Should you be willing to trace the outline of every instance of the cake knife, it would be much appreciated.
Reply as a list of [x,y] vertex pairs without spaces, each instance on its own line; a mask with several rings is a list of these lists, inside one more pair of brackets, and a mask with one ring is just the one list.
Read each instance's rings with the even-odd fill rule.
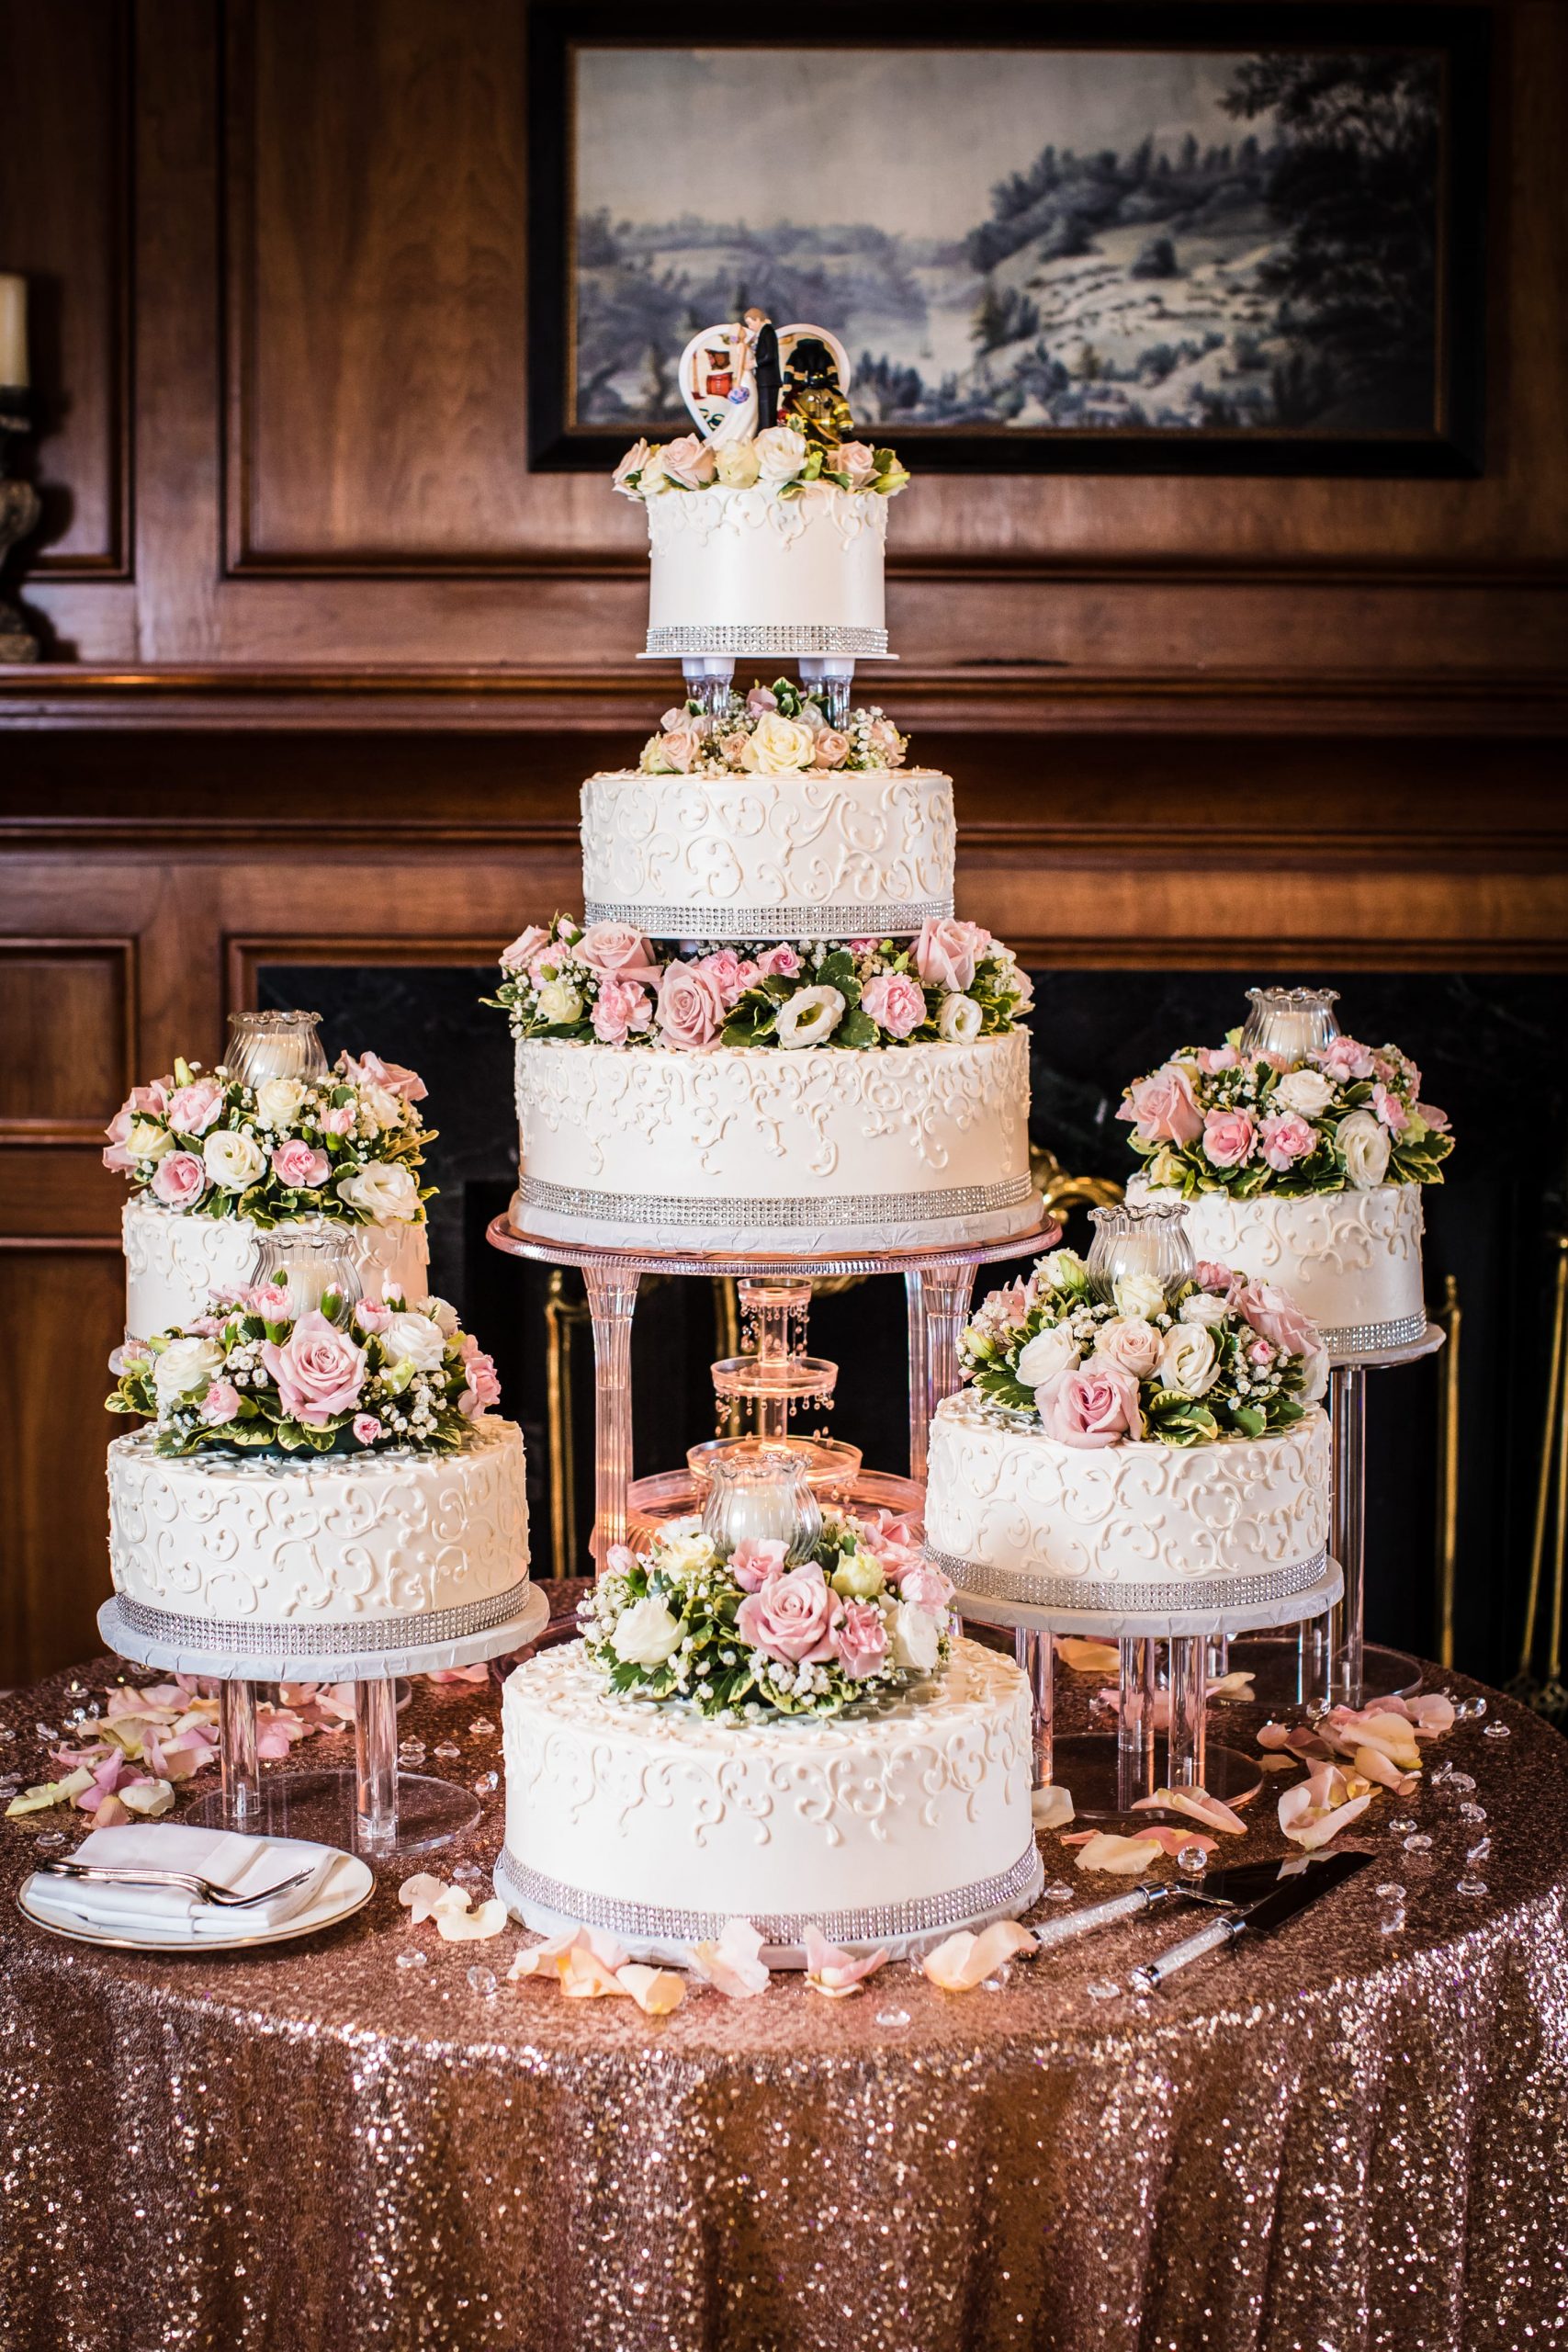
[[1162,1910],[1177,1902],[1190,1902],[1225,1911],[1244,1909],[1262,1900],[1284,1882],[1312,1874],[1322,1868],[1325,1859],[1297,1855],[1280,1860],[1237,1865],[1207,1874],[1202,1880],[1167,1882],[1135,1887],[1126,1893],[1048,1920],[1031,1930],[1042,1950],[1050,1949],[1114,1923]]
[[1130,1973],[1133,1989],[1145,1994],[1157,1990],[1171,1975],[1209,1953],[1252,1935],[1270,1935],[1303,1909],[1366,1866],[1373,1858],[1370,1853],[1356,1851],[1318,1858],[1310,1869],[1282,1881],[1272,1893],[1243,1910],[1221,1916],[1190,1938]]

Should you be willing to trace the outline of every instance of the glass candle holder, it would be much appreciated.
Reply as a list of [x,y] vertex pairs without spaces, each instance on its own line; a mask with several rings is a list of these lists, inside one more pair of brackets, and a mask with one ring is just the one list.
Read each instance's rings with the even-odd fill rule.
[[1151,1201],[1094,1208],[1089,1212],[1096,1231],[1086,1262],[1091,1289],[1098,1298],[1114,1305],[1118,1283],[1129,1275],[1152,1276],[1159,1283],[1166,1305],[1170,1306],[1195,1281],[1196,1261],[1186,1229],[1186,1205],[1182,1202]]
[[317,1032],[321,1016],[312,1012],[294,1010],[230,1013],[225,1064],[231,1077],[252,1088],[276,1077],[307,1081],[326,1076],[329,1066]]
[[278,1226],[260,1235],[251,1280],[257,1284],[275,1283],[286,1286],[292,1309],[297,1315],[319,1306],[330,1292],[340,1300],[339,1317],[342,1320],[364,1294],[355,1251],[354,1229],[321,1222]]
[[1240,1048],[1245,1058],[1278,1058],[1292,1068],[1303,1064],[1312,1053],[1323,1051],[1340,1032],[1332,1008],[1339,993],[1332,989],[1256,987],[1246,991],[1251,1007],[1241,1030]]
[[727,1555],[745,1541],[784,1541],[787,1566],[809,1557],[821,1536],[821,1510],[810,1485],[808,1464],[795,1453],[760,1448],[750,1453],[713,1459],[708,1471],[708,1492],[702,1516],[703,1529]]

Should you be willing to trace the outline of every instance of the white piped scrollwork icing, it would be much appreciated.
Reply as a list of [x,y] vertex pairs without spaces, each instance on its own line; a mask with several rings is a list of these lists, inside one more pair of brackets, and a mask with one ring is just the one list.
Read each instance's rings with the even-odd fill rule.
[[460,1451],[448,1454],[385,1453],[373,1457],[156,1456],[150,1430],[118,1439],[108,1448],[111,1568],[116,1589],[131,1600],[180,1617],[271,1623],[304,1619],[318,1623],[445,1611],[508,1590],[527,1575],[528,1527],[522,1433],[513,1423],[486,1417],[475,1423]]
[[845,492],[835,485],[812,484],[787,500],[761,486],[741,490],[711,485],[697,495],[669,492],[648,502],[651,564],[649,632],[719,625],[734,628],[807,625],[881,631],[885,625],[884,567],[888,501],[875,494]]
[[[122,1208],[122,1237],[127,1270],[126,1331],[141,1340],[204,1314],[211,1291],[241,1287],[252,1280],[260,1230],[250,1218],[213,1217],[171,1211],[142,1196],[127,1201]],[[400,1289],[412,1300],[427,1293],[428,1240],[423,1225],[397,1223],[333,1227],[351,1236],[366,1294],[378,1298],[388,1285]]]
[[1424,1223],[1423,1188],[1416,1183],[1281,1198],[1265,1194],[1248,1201],[1206,1193],[1187,1204],[1186,1230],[1197,1257],[1217,1261],[1286,1290],[1324,1331],[1425,1321],[1421,1250]]
[[1124,1586],[1131,1605],[1140,1585],[1187,1584],[1197,1589],[1313,1560],[1327,1543],[1331,1440],[1326,1417],[1316,1408],[1284,1434],[1256,1441],[1232,1440],[1184,1448],[1146,1441],[1091,1450],[1066,1447],[1036,1429],[1002,1426],[973,1391],[942,1400],[931,1427],[925,1525],[933,1552],[980,1567],[1025,1576]]

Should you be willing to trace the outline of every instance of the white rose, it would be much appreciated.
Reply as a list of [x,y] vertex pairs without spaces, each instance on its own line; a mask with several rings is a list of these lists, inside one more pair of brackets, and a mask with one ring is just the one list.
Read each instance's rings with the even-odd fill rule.
[[1314,1117],[1321,1114],[1334,1099],[1336,1090],[1331,1080],[1319,1070],[1304,1067],[1282,1076],[1274,1092],[1274,1100],[1308,1117]]
[[890,1646],[894,1665],[907,1671],[923,1674],[931,1673],[938,1664],[940,1626],[937,1617],[909,1602],[899,1602],[895,1609],[890,1632]]
[[682,1582],[712,1564],[715,1555],[713,1539],[700,1532],[686,1532],[667,1538],[658,1548],[658,1566],[662,1574],[675,1582]]
[[378,1336],[390,1363],[410,1362],[417,1372],[434,1372],[444,1361],[446,1340],[438,1324],[429,1316],[416,1312],[395,1312]]
[[1223,1294],[1194,1290],[1183,1300],[1179,1312],[1180,1321],[1189,1325],[1214,1329],[1224,1324],[1229,1317],[1230,1309]]
[[649,1595],[633,1605],[620,1616],[610,1637],[610,1646],[623,1662],[648,1667],[661,1665],[676,1651],[682,1639],[682,1626],[661,1599]]
[[367,1113],[378,1129],[385,1132],[399,1125],[402,1116],[402,1106],[398,1097],[380,1086],[372,1083],[360,1085],[358,1092],[362,1113]]
[[810,729],[776,712],[767,712],[759,720],[755,728],[746,739],[741,752],[741,764],[748,772],[764,775],[784,775],[810,766],[814,756],[814,739]]
[[210,1181],[223,1189],[240,1193],[261,1177],[266,1167],[265,1154],[254,1137],[235,1130],[218,1130],[206,1136],[202,1155],[204,1167]]
[[274,1132],[287,1130],[291,1126],[304,1100],[305,1088],[299,1080],[277,1077],[264,1081],[256,1090],[256,1111],[259,1123]]
[[156,1160],[175,1148],[175,1137],[169,1131],[152,1120],[139,1116],[132,1119],[127,1135],[125,1148],[134,1159],[144,1161]]
[[1384,1180],[1391,1151],[1391,1136],[1372,1112],[1363,1109],[1351,1113],[1337,1125],[1337,1139],[1345,1160],[1348,1181],[1353,1188],[1362,1190],[1376,1189]]
[[423,1310],[434,1322],[445,1339],[449,1340],[457,1334],[460,1327],[457,1312],[449,1303],[433,1295],[423,1302]]
[[536,1012],[543,1021],[550,1024],[571,1025],[582,1019],[583,1001],[580,992],[570,982],[558,978],[541,986],[536,1000]]
[[757,434],[753,444],[760,474],[763,481],[773,483],[785,482],[799,473],[807,458],[808,450],[805,436],[792,427],[774,425]]
[[1058,1373],[1075,1366],[1079,1362],[1080,1351],[1065,1324],[1045,1327],[1029,1341],[1020,1355],[1016,1368],[1016,1376],[1023,1385],[1037,1389]]
[[818,986],[799,990],[781,1006],[775,1018],[775,1032],[779,1045],[786,1048],[807,1047],[824,1042],[838,1026],[845,1009],[845,1000],[840,991],[831,986]]
[[760,462],[755,445],[750,439],[716,445],[714,452],[716,478],[721,485],[745,489],[752,486],[759,481]]
[[1219,1374],[1218,1354],[1213,1334],[1201,1325],[1179,1323],[1165,1335],[1158,1368],[1159,1385],[1195,1398],[1202,1396],[1214,1385]]
[[1100,1327],[1095,1340],[1095,1351],[1141,1381],[1152,1375],[1161,1358],[1163,1334],[1143,1317],[1122,1317]]
[[1147,1319],[1163,1310],[1165,1304],[1164,1285],[1158,1277],[1147,1272],[1133,1272],[1119,1277],[1114,1285],[1114,1303],[1120,1316],[1134,1319]]
[[417,1184],[412,1172],[402,1165],[370,1161],[358,1170],[339,1179],[335,1189],[342,1201],[378,1223],[412,1221],[417,1217],[419,1204]]
[[166,1412],[181,1400],[197,1393],[204,1393],[223,1368],[223,1351],[215,1340],[202,1337],[175,1340],[154,1359],[153,1385],[160,1410]]
[[980,1035],[983,1017],[980,1006],[971,999],[960,994],[949,993],[942,999],[938,1020],[939,1036],[945,1042],[963,1045],[972,1042]]

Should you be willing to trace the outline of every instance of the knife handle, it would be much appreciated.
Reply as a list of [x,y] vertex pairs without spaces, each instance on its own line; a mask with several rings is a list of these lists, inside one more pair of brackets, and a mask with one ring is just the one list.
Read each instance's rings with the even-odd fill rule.
[[1235,1940],[1244,1923],[1238,1918],[1221,1917],[1153,1960],[1131,1971],[1132,1986],[1140,1993],[1151,1993],[1158,1989],[1170,1975]]
[[1125,1894],[1050,1919],[1032,1930],[1041,1951],[1069,1942],[1101,1927],[1142,1914],[1149,1908],[1162,1905],[1176,1890],[1160,1887],[1138,1887]]

